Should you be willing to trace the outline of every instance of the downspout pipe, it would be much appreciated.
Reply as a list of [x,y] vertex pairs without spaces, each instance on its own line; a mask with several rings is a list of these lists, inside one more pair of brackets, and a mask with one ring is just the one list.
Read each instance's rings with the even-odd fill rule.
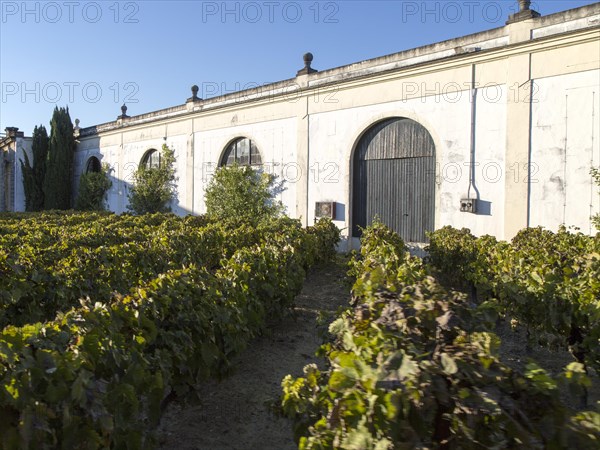
[[470,145],[469,175],[469,184],[466,198],[471,199],[471,190],[473,189],[475,193],[475,199],[479,200],[480,195],[475,184],[475,159],[476,137],[476,102],[477,98],[476,77],[476,68],[475,64],[472,64],[471,69],[471,104]]

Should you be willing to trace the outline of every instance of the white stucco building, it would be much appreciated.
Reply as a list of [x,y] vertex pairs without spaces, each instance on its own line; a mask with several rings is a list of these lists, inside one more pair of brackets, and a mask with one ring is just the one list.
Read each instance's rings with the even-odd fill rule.
[[[278,175],[286,188],[280,195],[289,215],[312,224],[319,203],[325,202],[334,207],[334,219],[346,238],[346,249],[359,237],[358,225],[365,225],[377,213],[408,241],[423,241],[425,231],[447,225],[470,228],[475,234],[491,234],[507,240],[524,227],[542,225],[553,230],[562,224],[577,226],[585,233],[595,233],[589,217],[600,211],[600,197],[589,173],[591,166],[600,166],[600,3],[541,17],[522,2],[522,9],[499,28],[320,72],[311,68],[311,54],[305,55],[305,66],[294,78],[249,90],[203,100],[194,93],[185,103],[170,108],[130,117],[124,112],[116,121],[76,130],[78,142],[74,179],[100,161],[110,164],[113,186],[107,198],[112,211],[126,212],[128,191],[134,170],[142,163],[153,163],[164,142],[175,150],[179,181],[178,198],[173,210],[181,215],[205,213],[204,191],[212,172],[220,165],[235,160],[259,164]],[[15,177],[13,194],[13,209],[23,209],[24,202]],[[19,139],[6,137],[2,149]],[[471,203],[476,211],[465,211]]]

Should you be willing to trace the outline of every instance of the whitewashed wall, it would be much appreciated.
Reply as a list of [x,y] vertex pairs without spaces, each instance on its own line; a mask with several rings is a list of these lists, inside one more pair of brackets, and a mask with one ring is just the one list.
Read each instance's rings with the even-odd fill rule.
[[14,211],[20,212],[25,211],[25,195],[23,183],[23,175],[20,161],[25,161],[25,157],[24,155],[26,152],[30,163],[33,163],[32,148],[32,140],[29,138],[17,138],[17,143],[16,147],[13,183],[14,181]]
[[[247,137],[255,141],[267,170],[275,172],[286,185],[280,197],[291,217],[302,218],[304,223],[313,223],[316,201],[336,201],[338,208],[335,222],[347,237],[351,226],[352,158],[354,149],[364,132],[380,120],[402,116],[417,121],[430,132],[436,147],[435,226],[469,227],[475,235],[489,234],[508,240],[522,227],[541,225],[555,230],[562,223],[579,227],[586,233],[593,233],[589,217],[600,211],[600,199],[588,171],[600,163],[600,73],[598,28],[593,26],[598,15],[597,6],[592,5],[558,15],[510,24],[506,27],[429,46],[308,75],[300,75],[290,82],[298,87],[298,97],[290,98],[274,94],[285,88],[290,80],[273,85],[273,95],[229,96],[179,106],[100,126],[99,135],[82,138],[77,154],[78,171],[84,170],[88,157],[95,155],[112,166],[113,186],[108,196],[111,210],[125,212],[131,177],[148,148],[160,149],[164,142],[175,149],[179,182],[178,201],[173,210],[180,214],[205,212],[204,191],[228,144],[236,138]],[[478,214],[460,213],[460,200],[468,195],[471,143],[472,97],[468,87],[474,80],[478,86],[475,104],[474,187],[469,194],[479,199]],[[571,21],[565,29],[561,21]]]
[[[471,95],[468,90],[452,95],[451,101],[443,96],[433,96],[311,115],[310,124],[310,157],[309,224],[314,220],[314,204],[319,201],[335,201],[341,204],[343,213],[338,214],[336,223],[347,234],[351,219],[351,163],[353,151],[363,133],[372,125],[383,119],[393,117],[405,117],[415,120],[428,129],[436,146],[436,228],[448,225],[469,227],[476,234],[491,234],[499,236],[503,234],[505,166],[504,159],[506,125],[506,90],[504,86],[495,86],[479,90],[476,102],[476,145],[475,154],[476,172],[475,184],[486,207],[482,213],[476,215],[459,212],[460,200],[467,196],[469,184],[469,165],[471,134]],[[475,191],[471,189],[471,196],[476,195]]]
[[109,142],[98,144],[97,140],[84,144],[75,155],[75,170],[74,184],[78,187],[81,174],[85,172],[88,160],[92,157],[97,157],[101,163],[108,163],[110,167],[110,177],[112,184],[107,196],[108,208],[118,213],[127,212],[128,196],[133,180],[133,175],[139,166],[146,152],[152,149],[160,150],[165,143],[175,151],[177,176],[179,189],[176,201],[171,205],[174,212],[181,215],[191,213],[189,206],[191,200],[187,198],[187,193],[185,187],[188,183],[186,170],[187,164],[186,154],[187,136],[183,135],[163,137],[152,137],[148,139],[141,139],[135,142],[136,136],[142,138],[146,133],[137,133],[128,136],[128,140],[134,142],[125,142],[121,144],[111,143],[115,139],[106,140]]
[[296,217],[296,185],[298,181],[294,171],[297,166],[296,117],[289,119],[281,119],[248,124],[194,133],[194,213],[205,213],[204,192],[215,170],[218,166],[228,145],[237,138],[245,137],[254,141],[261,155],[265,171],[276,174],[283,183],[284,190],[279,194],[279,198],[287,209],[287,214],[291,217]]
[[[527,161],[505,168],[507,87],[502,84],[478,90],[476,103],[475,182],[481,201],[479,215],[459,212],[460,199],[466,197],[469,183],[471,95],[469,91],[452,94],[451,98],[432,96],[310,114],[308,171],[297,164],[297,118],[290,118],[254,123],[165,137],[163,126],[150,127],[137,132],[103,138],[101,145],[96,139],[82,145],[76,155],[76,174],[82,173],[90,157],[95,156],[110,165],[113,184],[108,196],[110,208],[119,213],[127,210],[127,196],[134,172],[146,152],[151,148],[160,149],[164,143],[175,149],[180,189],[174,211],[179,214],[205,213],[204,191],[228,144],[236,138],[247,137],[254,140],[267,167],[283,179],[285,190],[279,195],[291,217],[296,217],[298,184],[308,185],[308,223],[313,223],[315,201],[334,201],[338,203],[336,222],[347,237],[351,219],[351,167],[352,153],[362,134],[379,120],[391,117],[408,117],[418,122],[428,129],[436,144],[436,228],[448,225],[470,228],[476,235],[487,234],[503,237],[506,177],[514,182],[527,183]],[[590,167],[600,165],[600,135],[598,115],[600,108],[599,70],[535,80],[534,99],[532,114],[531,197],[530,224],[556,229],[562,223],[579,227],[585,232],[592,232],[589,217],[600,209],[598,196],[589,174]],[[565,175],[565,145],[567,150]],[[23,202],[21,191],[17,197]]]
[[584,72],[535,80],[534,101],[532,115],[532,154],[531,158],[533,170],[531,188],[531,226],[543,226],[555,231],[561,224],[578,227],[585,233],[594,233],[590,217],[600,211],[600,200],[597,187],[590,176],[590,168],[600,166],[600,71],[592,70]]

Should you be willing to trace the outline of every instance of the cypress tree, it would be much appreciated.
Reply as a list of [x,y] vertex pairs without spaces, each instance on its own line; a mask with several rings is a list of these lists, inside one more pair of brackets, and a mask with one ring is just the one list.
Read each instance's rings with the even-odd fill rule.
[[75,146],[74,130],[69,113],[68,108],[62,108],[55,107],[51,123],[51,132],[44,184],[44,203],[45,209],[68,209],[71,207],[72,187],[72,175]]
[[46,169],[46,160],[48,152],[49,141],[46,129],[43,125],[35,126],[32,137],[32,154],[33,160],[31,164],[27,153],[24,154],[25,162],[20,160],[23,177],[23,182],[26,200],[26,211],[41,211],[44,207],[44,181]]

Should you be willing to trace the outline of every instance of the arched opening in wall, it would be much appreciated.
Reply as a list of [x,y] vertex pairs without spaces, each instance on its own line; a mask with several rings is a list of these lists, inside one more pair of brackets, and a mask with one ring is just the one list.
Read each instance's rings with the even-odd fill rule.
[[229,144],[226,148],[220,162],[220,166],[232,165],[236,163],[240,165],[245,165],[258,166],[262,164],[262,157],[256,145],[251,139],[243,137],[236,139]]
[[362,233],[360,227],[366,227],[377,217],[397,233],[407,242],[426,242],[425,232],[434,230],[435,202],[435,145],[429,132],[419,123],[407,118],[390,118],[377,123],[364,133],[355,149],[353,159],[352,202],[352,237],[360,237]]
[[159,168],[161,160],[160,152],[155,149],[149,149],[144,155],[140,163],[140,168],[147,169],[155,168]]
[[101,172],[101,164],[98,158],[94,156],[93,156],[88,159],[86,166],[85,174],[86,173],[97,173]]

